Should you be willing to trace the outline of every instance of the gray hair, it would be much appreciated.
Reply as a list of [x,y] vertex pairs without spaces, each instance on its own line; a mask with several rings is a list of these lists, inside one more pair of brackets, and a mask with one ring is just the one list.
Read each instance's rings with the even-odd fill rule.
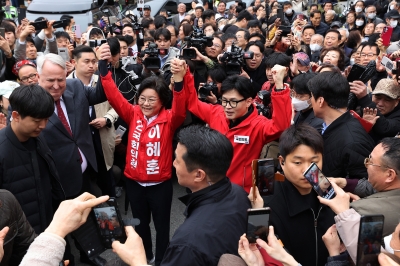
[[59,55],[51,53],[48,53],[48,54],[40,56],[37,59],[37,70],[39,74],[42,74],[42,69],[45,62],[48,61],[53,64],[55,65],[59,65],[61,67],[65,70],[66,68],[66,64],[63,58]]
[[322,43],[324,40],[324,36],[320,34],[315,34],[310,38],[313,39],[314,39],[318,37],[322,39]]
[[348,29],[344,28],[339,28],[338,31],[340,32],[341,31],[345,31],[346,33],[346,38],[350,37],[349,36],[349,32]]
[[327,11],[326,12],[326,13],[332,15],[336,15],[336,12],[333,10],[329,10]]

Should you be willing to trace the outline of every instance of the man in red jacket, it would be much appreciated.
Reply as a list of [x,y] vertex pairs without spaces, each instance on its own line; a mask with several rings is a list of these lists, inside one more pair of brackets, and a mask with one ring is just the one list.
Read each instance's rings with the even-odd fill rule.
[[[227,174],[232,182],[244,188],[248,194],[252,185],[252,174],[251,161],[258,158],[264,144],[272,141],[278,138],[283,131],[290,126],[292,114],[290,94],[288,85],[283,83],[283,79],[285,75],[287,68],[279,65],[275,65],[272,70],[273,77],[275,81],[276,86],[271,95],[273,110],[272,119],[268,119],[258,114],[257,108],[252,102],[252,88],[251,81],[244,77],[236,75],[228,77],[222,84],[221,89],[222,96],[221,101],[222,105],[213,105],[202,102],[198,99],[192,76],[185,75],[183,83],[175,83],[175,86],[183,86],[189,96],[187,98],[186,103],[188,110],[208,124],[212,128],[219,131],[227,137],[233,145],[234,151],[234,156],[230,167]],[[174,77],[182,77],[186,74],[176,67],[177,73],[174,73]]]

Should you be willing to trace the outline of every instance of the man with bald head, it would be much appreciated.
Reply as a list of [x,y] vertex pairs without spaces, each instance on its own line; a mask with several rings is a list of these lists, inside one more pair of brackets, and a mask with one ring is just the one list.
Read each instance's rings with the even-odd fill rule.
[[186,5],[184,3],[180,3],[178,6],[178,14],[172,17],[172,24],[177,27],[181,26],[180,25],[180,22],[183,20],[186,15]]

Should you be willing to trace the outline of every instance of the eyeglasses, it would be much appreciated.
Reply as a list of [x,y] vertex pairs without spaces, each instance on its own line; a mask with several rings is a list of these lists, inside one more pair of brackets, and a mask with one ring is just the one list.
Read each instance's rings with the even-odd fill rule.
[[30,74],[29,76],[21,78],[20,81],[23,82],[27,82],[29,80],[34,78],[35,76],[36,78],[37,73],[32,73],[34,74]]
[[222,46],[218,44],[214,43],[213,42],[213,46],[217,48],[221,48]]
[[138,103],[140,104],[144,104],[146,101],[151,105],[152,105],[156,103],[158,99],[156,98],[148,98],[148,99],[144,97],[139,97]]
[[366,54],[364,53],[360,53],[360,56],[363,57],[372,57],[378,55],[376,54],[370,53]]
[[221,105],[225,107],[226,107],[228,103],[229,103],[229,104],[232,108],[236,108],[238,103],[243,101],[246,99],[236,100],[238,101],[233,100],[229,100],[223,99],[221,101]]
[[388,169],[392,169],[397,175],[397,171],[393,169],[388,166],[373,164],[371,161],[371,156],[370,154],[368,158],[365,158],[364,163],[365,167],[368,168],[368,166],[375,166]]

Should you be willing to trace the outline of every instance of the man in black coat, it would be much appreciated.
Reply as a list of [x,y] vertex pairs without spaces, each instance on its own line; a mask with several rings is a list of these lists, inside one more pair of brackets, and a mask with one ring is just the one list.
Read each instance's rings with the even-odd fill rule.
[[322,240],[322,236],[324,235],[328,228],[334,224],[334,212],[328,207],[320,203],[314,190],[303,174],[314,161],[321,169],[323,161],[323,141],[321,135],[312,127],[301,122],[299,125],[293,126],[282,133],[279,142],[279,147],[280,153],[279,160],[282,168],[285,174],[285,182],[275,182],[274,195],[266,198],[263,205],[271,208],[270,219],[270,225],[274,226],[274,232],[281,240],[287,250],[301,265],[316,266],[325,265],[329,254]]
[[53,158],[50,150],[43,138],[39,135],[46,125],[48,119],[53,113],[54,105],[54,101],[50,94],[38,85],[29,85],[16,88],[10,96],[10,103],[13,107],[11,124],[0,132],[0,187],[9,190],[16,197],[22,208],[28,221],[38,234],[44,231],[51,222],[53,214],[52,204],[54,200],[59,202],[65,199],[65,197]]
[[352,116],[347,110],[347,105],[350,88],[348,81],[340,73],[332,72],[324,72],[319,74],[308,82],[308,87],[312,94],[311,100],[315,116],[324,120],[322,132],[324,143],[324,156],[323,173],[329,177],[346,177],[354,179],[360,179],[367,176],[367,172],[364,163],[364,159],[367,158],[374,147],[374,143],[372,139],[357,119]]

